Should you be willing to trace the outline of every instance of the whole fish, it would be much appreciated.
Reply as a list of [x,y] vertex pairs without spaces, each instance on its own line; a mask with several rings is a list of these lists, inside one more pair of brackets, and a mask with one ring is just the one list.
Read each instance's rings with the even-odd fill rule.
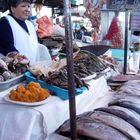
[[133,94],[140,96],[140,89],[138,88],[134,88],[134,86],[132,87],[121,87],[120,90],[121,92],[125,92]]
[[95,119],[114,128],[118,130],[127,136],[129,139],[134,140],[140,140],[140,134],[138,130],[132,125],[130,124],[126,121],[121,118],[116,116],[112,114],[101,111],[94,111],[90,116],[91,119]]
[[[123,93],[122,95],[120,94],[121,95],[116,94],[115,97],[117,98],[111,102],[117,102],[115,101],[119,100],[123,101],[122,100],[124,101],[128,101],[140,104],[140,96],[136,95]],[[118,99],[117,96],[117,95],[118,95]]]
[[112,99],[114,100],[119,99],[125,99],[123,98],[128,99],[130,99],[130,97],[132,101],[133,100],[135,99],[139,101],[140,100],[140,96],[132,93],[128,93],[124,91],[120,91],[114,94]]
[[138,102],[137,100],[123,99],[118,99],[120,100],[116,100],[109,103],[109,106],[114,105],[121,106],[126,108],[131,109],[140,114],[140,101]]
[[[88,117],[84,117],[77,120],[77,134],[81,136],[88,137],[93,139],[102,140],[130,140],[129,138],[120,132],[118,130],[111,127],[94,119],[86,118]],[[70,132],[70,127],[67,121],[67,125],[63,124],[66,126],[64,128],[62,125],[62,130],[60,127],[60,133],[64,134]]]
[[111,107],[98,108],[94,110],[96,110],[103,111],[117,116],[123,119],[135,127],[140,131],[140,118],[139,114],[134,111],[130,109],[125,108],[120,106],[109,106]]

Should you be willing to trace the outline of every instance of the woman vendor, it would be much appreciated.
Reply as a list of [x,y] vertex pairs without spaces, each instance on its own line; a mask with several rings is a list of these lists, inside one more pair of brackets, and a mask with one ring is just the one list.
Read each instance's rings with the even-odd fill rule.
[[33,25],[30,21],[27,20],[31,13],[31,0],[8,0],[7,4],[10,12],[10,14],[0,19],[0,53],[4,55],[6,55],[11,52],[15,52],[15,51],[21,54],[26,56],[30,61],[35,62],[36,60],[37,51],[38,47],[38,42],[37,37],[34,26]]

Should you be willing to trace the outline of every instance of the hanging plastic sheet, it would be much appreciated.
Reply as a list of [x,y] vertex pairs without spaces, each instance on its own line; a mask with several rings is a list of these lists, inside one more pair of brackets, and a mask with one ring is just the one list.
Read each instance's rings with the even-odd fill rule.
[[37,31],[38,33],[39,38],[43,38],[47,37],[52,36],[54,32],[53,25],[47,16],[43,16],[43,17],[37,19],[38,29]]
[[124,43],[123,39],[123,35],[121,26],[120,22],[117,17],[114,17],[112,20],[112,21],[108,30],[108,32],[106,36],[105,35],[104,40],[109,40],[112,44],[112,48],[118,48],[119,49],[123,47],[123,43]]

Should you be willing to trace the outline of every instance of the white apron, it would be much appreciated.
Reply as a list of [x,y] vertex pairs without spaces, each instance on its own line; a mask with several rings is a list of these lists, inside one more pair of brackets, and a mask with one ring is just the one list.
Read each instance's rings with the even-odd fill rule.
[[8,15],[6,17],[9,22],[10,25],[12,30],[14,39],[14,43],[15,47],[19,52],[20,53],[26,56],[31,62],[35,62],[36,60],[38,46],[37,37],[34,26],[33,25],[30,21],[26,20],[25,22],[27,26],[29,33],[29,34],[16,22],[14,18]]

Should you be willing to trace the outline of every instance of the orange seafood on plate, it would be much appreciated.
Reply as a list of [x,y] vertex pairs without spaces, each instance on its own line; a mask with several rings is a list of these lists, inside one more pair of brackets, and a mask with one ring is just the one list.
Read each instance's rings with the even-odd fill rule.
[[38,102],[42,101],[46,99],[50,96],[50,92],[48,90],[41,87],[40,84],[39,84],[35,82],[31,82],[25,86],[19,85],[15,90],[11,90],[10,93],[9,97],[11,100],[23,102],[29,102],[27,103],[34,102]]

